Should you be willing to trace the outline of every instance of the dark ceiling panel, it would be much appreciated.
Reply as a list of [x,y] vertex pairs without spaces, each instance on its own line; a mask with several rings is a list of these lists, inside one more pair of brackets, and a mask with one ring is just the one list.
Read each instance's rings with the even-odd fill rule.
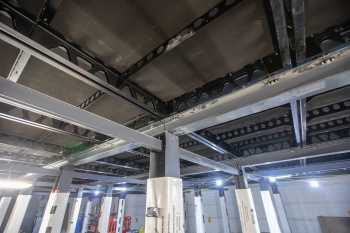
[[306,32],[308,36],[314,33],[319,33],[329,27],[343,23],[348,20],[350,20],[350,0],[306,0]]
[[173,34],[177,33],[181,28],[206,11],[219,0],[202,1],[198,0],[164,1],[160,0],[144,1],[139,0],[137,1],[122,0],[118,1],[111,0],[97,1],[75,0],[73,1],[64,1],[58,10],[56,16],[52,22],[52,26],[60,32],[67,38],[75,42],[101,59],[107,64],[111,65],[120,71],[124,70],[139,59],[150,50],[157,46]]
[[156,59],[150,64],[130,78],[133,81],[164,100],[168,100],[172,99],[221,76],[231,71],[235,71],[250,63],[273,52],[272,44],[263,6],[261,1],[250,0],[242,3],[211,23],[193,37],[182,44],[177,48]]
[[0,74],[1,76],[6,78],[8,75],[11,69],[13,64],[15,61],[19,50],[2,41],[0,41]]

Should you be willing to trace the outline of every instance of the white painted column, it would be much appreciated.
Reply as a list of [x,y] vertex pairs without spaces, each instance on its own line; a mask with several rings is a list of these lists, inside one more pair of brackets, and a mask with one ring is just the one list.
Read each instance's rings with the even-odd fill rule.
[[196,222],[195,230],[196,228],[196,233],[205,233],[204,217],[203,212],[202,200],[200,190],[195,190],[194,197],[195,218],[195,224]]
[[145,233],[167,232],[168,233],[184,233],[184,215],[183,200],[182,179],[173,177],[160,177],[158,178],[152,178],[147,180],[146,210],[145,227]]
[[118,201],[117,222],[116,227],[116,233],[122,233],[124,220],[125,208],[125,195],[121,195]]
[[236,187],[235,191],[238,209],[240,218],[242,233],[260,233],[260,228],[258,222],[257,216],[253,199],[251,190],[248,186],[246,179],[243,175],[241,175],[236,177]]
[[83,189],[79,189],[77,192],[77,196],[74,199],[74,200],[72,208],[71,216],[69,217],[67,229],[66,233],[75,233],[76,226],[80,211],[82,201]]
[[4,220],[9,207],[11,203],[12,197],[10,196],[3,196],[2,198],[1,196],[0,205],[0,226],[1,226]]
[[6,226],[4,230],[4,233],[16,233],[20,232],[20,229],[26,212],[29,204],[32,197],[32,189],[22,192],[17,196],[16,201],[9,218],[6,224]]
[[276,212],[271,195],[269,188],[269,181],[268,181],[264,179],[260,182],[260,192],[262,199],[264,209],[269,228],[270,232],[271,233],[282,233],[281,230]]
[[291,233],[291,231],[289,223],[287,217],[282,200],[276,183],[275,183],[271,185],[272,189],[272,196],[274,204],[278,217],[280,225],[281,228],[283,233]]
[[110,214],[111,216],[112,199],[112,195],[113,187],[111,186],[109,186],[106,191],[105,195],[102,200],[102,203],[100,211],[100,215],[98,223],[98,232],[101,233],[108,233],[109,222]]
[[81,233],[87,233],[88,229],[88,225],[90,220],[90,216],[92,207],[91,204],[92,206],[92,201],[90,200],[89,199],[86,203],[84,215],[82,227],[82,229]]
[[70,186],[72,179],[72,171],[63,170],[60,176],[57,181],[55,186],[49,196],[48,202],[47,202],[43,217],[39,231],[39,233],[61,233],[62,226],[69,199],[70,191]]
[[227,210],[225,197],[224,193],[224,189],[220,189],[219,192],[219,198],[220,210],[222,218],[222,221],[223,233],[230,233],[228,218],[228,215]]

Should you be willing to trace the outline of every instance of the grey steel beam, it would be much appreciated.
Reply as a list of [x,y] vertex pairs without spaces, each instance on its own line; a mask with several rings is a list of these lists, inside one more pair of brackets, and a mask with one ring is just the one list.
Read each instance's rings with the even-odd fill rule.
[[0,78],[0,100],[1,102],[43,115],[69,123],[115,138],[119,138],[128,142],[156,150],[161,150],[161,141],[153,137],[144,134],[102,117],[69,104],[19,84]]
[[281,59],[282,59],[283,67],[288,68],[290,68],[292,65],[290,51],[289,43],[289,39],[287,30],[287,26],[285,12],[284,0],[269,0],[271,8],[273,14],[273,18],[278,45]]
[[298,105],[299,107],[299,101],[297,100],[293,100],[290,104],[292,114],[293,126],[294,131],[295,139],[298,145],[301,145],[302,140],[301,137],[301,125],[299,111]]
[[[217,141],[207,139],[206,137],[194,132],[188,134],[189,137],[203,144],[213,150],[221,154],[225,154],[229,155],[233,157],[238,157],[237,155],[233,153],[230,145],[225,143],[226,142],[215,142]],[[224,145],[219,145],[219,143],[222,144]],[[207,133],[210,133],[208,130]]]
[[223,163],[215,161],[205,157],[184,149],[180,149],[179,154],[180,152],[180,159],[182,159],[208,168],[213,169],[217,171],[222,171],[232,175],[240,175],[239,170],[233,167]]
[[329,162],[319,163],[315,164],[311,164],[303,166],[291,167],[276,169],[272,169],[262,170],[252,173],[253,175],[266,176],[272,176],[293,175],[304,175],[313,174],[321,172],[329,172],[350,169],[350,160],[341,160],[343,161]]
[[[324,156],[335,154],[350,153],[350,138],[340,140],[324,142],[322,143],[309,145],[302,147],[298,148],[294,148],[283,150],[258,154],[247,157],[243,159],[240,159],[238,165],[245,167],[249,167],[267,164],[284,162],[287,161]],[[206,173],[213,172],[214,170],[209,168],[198,166],[191,166],[182,169],[182,176]],[[234,164],[238,159],[229,159],[221,162],[227,164]]]
[[91,180],[100,181],[107,183],[125,183],[123,182],[134,184],[143,184],[147,183],[145,181],[136,179],[119,177],[114,176],[100,175],[90,173],[74,172],[73,172],[72,176],[75,178]]
[[137,106],[147,112],[153,114],[151,115],[160,116],[151,107],[135,99],[131,98],[126,94],[122,91],[116,88],[89,72],[67,60],[61,56],[35,42],[29,38],[19,33],[13,29],[4,24],[0,22],[0,39],[9,44],[19,49],[27,54],[36,58],[56,68],[96,89],[105,93],[113,97],[121,98]]
[[17,173],[21,174],[26,173],[30,173],[44,175],[50,175],[55,176],[59,174],[59,172],[58,170],[50,169],[46,169],[41,167],[28,165],[23,164],[5,163],[0,163],[0,170],[7,171],[13,173]]
[[18,81],[23,71],[31,56],[30,54],[25,52],[26,51],[21,50],[18,54],[16,59],[11,69],[7,78],[7,79],[11,81],[16,82]]
[[98,140],[73,133],[63,130],[50,126],[33,121],[25,119],[7,114],[3,113],[0,113],[0,118],[4,119],[18,123],[41,129],[59,134],[63,135],[76,137],[84,141],[98,142]]
[[291,0],[291,8],[293,21],[294,35],[294,47],[296,59],[296,64],[298,65],[302,64],[305,60],[306,56],[306,34],[305,13],[305,0]]
[[[176,114],[161,121],[148,125],[138,131],[151,136],[155,136],[160,134],[167,130],[177,135],[183,135],[250,115],[287,104],[298,98],[304,98],[345,86],[350,84],[350,80],[348,77],[350,74],[350,49],[346,48],[314,60],[299,67],[273,76],[267,79],[248,87],[208,102],[199,105],[184,112]],[[72,164],[81,164],[86,163],[110,156],[136,148],[136,146],[125,142],[121,140],[115,139],[78,154],[73,155],[69,158]]]
[[103,165],[111,167],[120,168],[130,170],[138,171],[142,171],[143,169],[138,168],[125,165],[108,162],[102,161],[96,161],[93,163],[95,163],[99,165]]

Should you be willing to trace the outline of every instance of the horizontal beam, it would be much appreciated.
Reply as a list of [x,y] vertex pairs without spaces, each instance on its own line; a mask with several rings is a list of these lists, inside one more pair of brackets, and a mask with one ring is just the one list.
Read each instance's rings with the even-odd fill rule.
[[23,164],[5,163],[0,163],[0,171],[7,171],[10,173],[24,174],[28,173],[44,175],[50,175],[55,176],[59,175],[59,171],[58,170],[42,168],[42,167],[27,165]]
[[[287,104],[298,98],[304,98],[315,95],[348,85],[350,85],[350,48],[346,48],[316,59],[299,67],[275,75],[267,79],[248,87],[208,102],[199,105],[184,112],[176,114],[161,121],[148,125],[138,131],[151,136],[159,135],[166,130],[178,135],[183,135],[250,115]],[[77,164],[89,162],[122,153],[134,146],[117,139],[97,146],[78,155],[72,155],[71,159]]]
[[117,123],[64,102],[55,98],[51,97],[27,87],[7,80],[0,77],[0,102],[15,106],[20,108],[56,119],[96,132],[115,138],[118,138],[137,145],[144,146],[150,149],[161,150],[161,141],[153,137],[146,135]]
[[134,184],[144,184],[147,182],[143,180],[134,179],[130,178],[119,177],[103,175],[88,173],[77,172],[73,172],[73,177],[76,178],[87,180],[90,180],[101,181],[105,183],[111,183],[115,184],[120,183],[125,183],[123,182]]
[[150,113],[155,116],[159,116],[159,114],[152,109],[153,108],[136,99],[130,97],[122,91],[113,86],[99,78],[95,75],[74,64],[68,60],[46,48],[27,37],[19,33],[13,29],[0,22],[0,40],[1,40],[21,50],[26,54],[34,57],[64,72],[74,78],[79,80],[96,89],[113,97],[120,98],[125,100],[133,104],[146,112]]
[[[294,160],[297,160],[315,157],[326,156],[334,154],[349,153],[350,151],[350,138],[340,140],[324,142],[319,144],[307,145],[301,148],[300,147],[277,151],[264,153],[259,154],[250,156],[240,160],[234,159],[230,159],[222,161],[222,163],[229,164],[233,164],[238,161],[239,161],[238,165],[245,167],[249,167],[261,165],[265,165],[273,163],[277,163]],[[185,176],[213,172],[214,170],[209,168],[205,168],[200,166],[190,166],[182,169],[182,175]]]
[[337,171],[346,169],[350,169],[350,160],[341,160],[343,161],[329,162],[328,162],[313,164],[302,166],[294,167],[290,167],[278,169],[273,169],[263,170],[256,172],[252,173],[253,175],[266,176],[274,176],[291,175],[295,176],[300,175],[307,175],[311,174]]
[[184,149],[180,149],[180,159],[182,159],[199,165],[219,171],[225,172],[232,175],[239,175],[239,173],[238,169],[223,163],[215,161],[205,157]]

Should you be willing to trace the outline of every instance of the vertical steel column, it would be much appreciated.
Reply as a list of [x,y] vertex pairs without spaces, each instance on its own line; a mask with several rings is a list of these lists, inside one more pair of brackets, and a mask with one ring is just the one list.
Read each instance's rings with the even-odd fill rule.
[[240,219],[241,223],[242,233],[260,233],[260,228],[258,222],[257,216],[253,199],[251,190],[248,186],[248,184],[245,176],[242,174],[243,175],[236,176],[236,181],[235,185],[236,185],[235,193],[239,212]]
[[82,200],[83,193],[83,189],[79,189],[78,188],[76,196],[77,195],[74,199],[73,204],[71,215],[69,218],[68,223],[67,229],[66,233],[75,233],[76,226],[80,211]]
[[194,191],[194,203],[195,213],[196,233],[205,233],[204,217],[203,212],[202,200],[201,196],[201,192],[199,189]]
[[272,191],[272,195],[274,203],[278,217],[281,228],[283,233],[291,233],[290,225],[289,224],[285,210],[284,206],[283,205],[281,197],[276,183],[274,183],[271,185]]
[[83,222],[82,226],[82,230],[81,233],[87,233],[88,229],[88,225],[90,220],[90,216],[92,208],[91,207],[92,201],[88,199],[86,203],[84,214]]
[[180,177],[180,163],[178,149],[179,151],[178,139],[176,136],[166,133],[166,138],[163,137],[163,151],[160,153],[151,153],[150,164],[150,169],[149,173],[150,177],[147,181],[146,210],[145,227],[145,233],[163,232],[166,228],[168,233],[184,233],[184,218],[183,197],[182,180]]
[[4,233],[16,233],[20,232],[20,229],[27,209],[29,204],[32,197],[32,190],[31,188],[20,192],[16,199],[16,201],[11,213],[11,214],[6,224],[6,226],[4,230]]
[[38,233],[61,233],[62,226],[70,194],[70,187],[72,180],[72,170],[62,170],[61,174],[58,178],[55,186],[50,194],[44,213],[41,225]]
[[100,211],[100,216],[98,222],[98,232],[101,233],[108,233],[109,222],[110,214],[111,216],[112,198],[113,186],[108,186],[104,197],[103,196],[102,205]]
[[11,203],[12,197],[9,195],[4,195],[1,197],[0,204],[0,228],[4,220],[9,207]]
[[282,233],[281,229],[273,202],[269,188],[269,181],[265,179],[263,179],[260,183],[260,191],[266,216],[270,232],[271,233]]
[[118,233],[122,233],[124,220],[125,206],[125,202],[126,194],[121,194],[123,195],[120,195],[118,202],[117,218],[116,231],[114,232]]
[[223,233],[230,233],[228,217],[227,209],[226,204],[224,189],[223,188],[219,190],[219,200],[220,208],[222,219]]

